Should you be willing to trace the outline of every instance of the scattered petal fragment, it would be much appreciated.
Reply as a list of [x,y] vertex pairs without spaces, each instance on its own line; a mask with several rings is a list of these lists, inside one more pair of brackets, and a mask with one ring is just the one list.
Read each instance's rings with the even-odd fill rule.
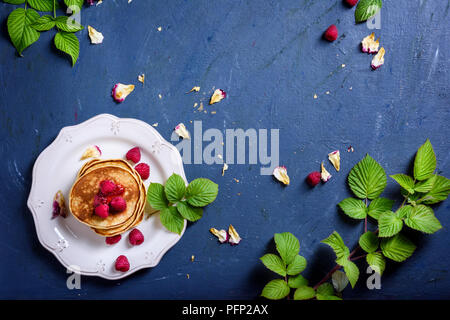
[[363,39],[361,43],[361,48],[363,52],[371,54],[376,53],[379,51],[379,40],[378,38],[375,42],[375,33],[371,33],[371,34]]
[[351,146],[349,146],[347,150],[347,152],[354,152],[354,148]]
[[219,242],[224,243],[228,241],[229,237],[229,236],[226,230],[218,230],[214,228],[210,228],[210,232],[218,238]]
[[162,31],[162,27],[160,26],[156,29],[160,32]]
[[225,162],[223,165],[222,172],[222,176],[224,176],[225,171],[228,170],[228,166]]
[[220,101],[226,97],[226,92],[221,89],[216,89],[210,99],[210,100],[209,104],[211,105]]
[[328,158],[331,163],[332,163],[336,170],[337,171],[341,170],[340,169],[340,154],[339,150],[337,150],[330,153],[328,154]]
[[382,47],[377,54],[376,54],[372,60],[371,66],[373,70],[375,70],[382,66],[384,63],[384,61],[385,49]]
[[325,168],[323,163],[321,163],[321,179],[323,182],[327,182],[332,176]]
[[134,90],[135,86],[130,84],[131,85],[126,85],[121,83],[117,83],[114,87],[112,91],[112,95],[115,101],[119,102],[123,102],[128,95]]
[[55,195],[53,201],[53,206],[52,219],[53,219],[58,216],[65,218],[67,217],[67,213],[64,196],[63,195],[61,191],[58,191]]
[[241,240],[241,238],[233,226],[230,224],[228,231],[229,237],[228,242],[232,245],[238,245]]
[[84,160],[90,158],[96,158],[100,157],[102,153],[101,152],[100,148],[98,146],[94,145],[86,149],[82,156],[81,156],[80,160]]
[[88,32],[91,42],[91,44],[99,44],[103,42],[104,37],[102,33],[97,31],[97,30],[92,27],[88,25]]
[[196,92],[199,92],[200,91],[200,87],[198,86],[194,86],[191,90],[186,93]]
[[190,139],[190,135],[185,126],[182,122],[175,127],[175,131],[178,135],[184,139]]
[[142,83],[143,85],[145,82],[145,74],[141,74],[139,75],[138,76],[138,81]]
[[289,185],[290,181],[290,179],[287,173],[287,170],[285,166],[279,166],[274,169],[273,174],[277,180],[278,180],[286,185]]

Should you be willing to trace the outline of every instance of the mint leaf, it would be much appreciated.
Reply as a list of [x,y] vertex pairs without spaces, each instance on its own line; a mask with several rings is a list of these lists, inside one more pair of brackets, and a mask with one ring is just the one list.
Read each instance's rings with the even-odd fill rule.
[[163,225],[170,231],[179,234],[181,234],[182,231],[184,226],[184,220],[182,216],[180,215],[175,207],[171,206],[171,207],[164,208],[160,210],[160,220]]
[[421,181],[430,178],[436,168],[436,159],[434,151],[432,146],[428,138],[426,141],[417,151],[414,163],[414,176],[416,179]]
[[38,31],[47,31],[55,27],[55,21],[53,17],[49,15],[46,15],[42,16],[31,24],[31,27]]
[[199,220],[202,217],[203,213],[203,209],[201,208],[193,207],[186,202],[184,201],[180,201],[182,202],[178,202],[176,207],[178,211],[181,215],[184,218],[192,222]]
[[379,228],[379,237],[390,237],[400,232],[403,226],[403,220],[397,216],[394,212],[390,211],[386,211],[386,212],[380,215],[378,220]]
[[445,177],[437,175],[436,176],[433,186],[430,191],[426,194],[424,196],[420,201],[421,203],[428,204],[434,204],[446,200],[450,192],[450,180]]
[[150,203],[151,207],[157,210],[161,210],[167,208],[168,206],[168,201],[165,194],[164,187],[162,184],[156,183],[151,183],[148,189],[147,194],[147,201]]
[[287,273],[285,264],[280,257],[274,254],[267,254],[260,258],[260,259],[265,266],[270,270],[284,277]]
[[182,200],[185,194],[186,190],[185,182],[181,176],[177,174],[173,173],[166,182],[165,185],[165,191],[167,199],[172,203],[175,203]]
[[436,175],[432,175],[431,177],[426,180],[421,181],[415,184],[414,189],[417,192],[424,193],[428,192],[432,189],[437,177]]
[[359,243],[359,244],[363,250],[369,253],[376,251],[379,245],[379,240],[375,233],[369,231],[360,236]]
[[336,261],[336,262],[343,267],[346,275],[352,287],[353,289],[359,277],[359,270],[355,263],[354,263],[346,258],[341,258]]
[[384,239],[381,242],[381,249],[384,256],[388,258],[397,262],[401,262],[405,260],[410,257],[416,248],[416,246],[407,238],[403,234],[398,234],[393,237]]
[[79,8],[80,9],[82,8],[84,1],[85,0],[64,0],[64,2],[69,9],[71,6],[75,6]]
[[367,198],[370,199],[374,199],[378,197],[383,191],[386,187],[387,181],[386,175],[384,170],[373,158],[368,155],[354,166],[350,172],[348,179],[349,186],[353,192],[358,198],[363,199]]
[[308,280],[301,275],[300,274],[294,277],[289,277],[288,282],[289,287],[292,288],[298,288],[302,286],[307,286],[308,284]]
[[287,274],[290,275],[296,275],[304,271],[307,265],[307,261],[306,260],[303,256],[297,255],[292,262],[288,265],[287,270]]
[[70,33],[79,31],[83,29],[84,29],[84,27],[73,19],[69,19],[69,17],[65,16],[60,16],[56,18],[56,27],[61,30]]
[[314,298],[316,294],[314,289],[308,286],[299,286],[294,293],[294,300],[308,300]]
[[334,288],[337,292],[341,292],[345,289],[349,282],[349,281],[345,273],[339,270],[336,270],[332,275],[332,283]]
[[391,210],[394,203],[394,201],[386,198],[380,198],[377,198],[372,201],[371,202],[368,208],[368,215],[377,220],[378,220],[380,214],[386,211],[390,211]]
[[316,289],[317,294],[325,295],[326,296],[333,295],[335,294],[333,286],[330,283],[326,282],[322,284]]
[[353,198],[349,198],[342,200],[338,205],[345,214],[352,218],[357,219],[364,219],[367,215],[367,208],[364,202],[361,200]]
[[261,295],[262,296],[268,299],[274,300],[278,300],[284,298],[289,294],[290,290],[290,289],[286,282],[280,279],[276,279],[269,282],[263,289]]
[[355,22],[358,23],[365,21],[369,19],[378,13],[378,12],[382,7],[382,0],[360,0],[356,8],[355,13]]
[[22,54],[23,50],[38,40],[41,34],[30,26],[30,25],[40,17],[38,13],[32,9],[17,8],[9,14],[7,21],[7,27],[9,35],[14,46],[17,50],[20,55]]
[[414,192],[414,179],[411,177],[407,175],[403,174],[397,174],[389,176],[392,178],[402,187],[409,193],[413,194]]
[[419,205],[411,209],[405,220],[405,224],[411,228],[426,233],[430,234],[434,233],[442,228],[442,226],[438,219],[436,218],[432,209],[424,205]]
[[373,253],[369,253],[366,257],[366,260],[368,264],[372,269],[373,270],[379,274],[382,275],[385,269],[386,262],[382,254],[378,252],[371,252]]
[[[39,11],[48,12],[54,11],[53,10],[53,0],[28,0],[27,3],[33,8]],[[56,6],[57,5],[56,2],[55,5]]]
[[404,206],[398,209],[396,213],[397,216],[402,219],[407,217],[410,213],[413,207],[409,205],[405,206]]
[[298,239],[292,234],[288,232],[283,233],[277,233],[274,235],[274,239],[276,246],[277,250],[285,264],[288,265],[295,259],[298,254],[300,249],[300,245]]
[[335,296],[331,296],[333,295],[328,296],[320,294],[317,294],[316,297],[317,300],[342,300],[342,298]]
[[342,238],[341,237],[335,230],[329,237],[321,241],[321,242],[326,244],[328,245],[332,248],[336,255],[337,259],[343,258],[347,259],[350,253],[349,249],[345,245]]
[[72,66],[74,66],[78,58],[79,52],[79,43],[78,39],[74,34],[61,31],[55,35],[54,41],[56,48],[62,51],[70,56],[72,60]]
[[26,0],[3,0],[3,2],[11,4],[15,4],[16,5],[25,3]]
[[186,193],[186,198],[189,204],[195,207],[203,207],[209,204],[215,200],[217,196],[218,192],[218,185],[210,180],[203,178],[197,178],[190,183],[187,188]]

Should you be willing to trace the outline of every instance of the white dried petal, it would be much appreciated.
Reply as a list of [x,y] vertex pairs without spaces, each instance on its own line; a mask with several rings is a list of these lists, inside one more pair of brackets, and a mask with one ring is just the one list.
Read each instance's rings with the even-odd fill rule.
[[210,232],[218,238],[219,242],[223,243],[228,241],[229,237],[229,236],[226,230],[218,230],[214,228],[210,228]]
[[375,70],[382,66],[384,63],[384,61],[385,49],[382,47],[377,54],[373,57],[371,65],[372,69]]
[[58,216],[65,218],[67,217],[67,211],[64,197],[62,191],[58,190],[53,199],[53,206],[52,219],[57,217]]
[[80,160],[84,160],[90,158],[97,158],[101,156],[101,151],[99,147],[94,145],[86,149],[84,153],[82,155],[80,159]]
[[340,169],[340,154],[339,149],[328,154],[328,158],[331,163],[332,163],[336,170],[337,171],[341,170]]
[[321,179],[323,182],[327,182],[332,176],[325,168],[323,163],[321,163]]
[[225,171],[228,170],[228,166],[225,162],[223,165],[222,172],[222,176],[224,176]]
[[184,139],[190,139],[190,135],[185,126],[182,122],[175,127],[175,131],[178,135]]
[[88,32],[91,42],[91,44],[99,44],[103,42],[104,37],[102,33],[97,31],[97,30],[92,27],[88,25]]
[[216,89],[210,99],[210,100],[209,104],[211,105],[220,101],[226,97],[226,92],[220,89]]
[[232,227],[231,223],[228,230],[229,238],[228,242],[232,245],[238,245],[241,240],[241,238],[233,226]]
[[277,180],[278,180],[286,185],[289,185],[290,181],[290,179],[287,173],[287,170],[285,166],[279,166],[274,169],[273,174]]
[[145,82],[145,74],[141,74],[139,75],[138,76],[138,81],[142,83],[143,85]]
[[200,90],[200,86],[194,86],[191,90],[186,93],[196,92],[199,92]]
[[112,93],[112,95],[115,101],[119,102],[123,102],[128,95],[134,90],[135,86],[130,84],[131,85],[126,85],[121,83],[117,83],[114,87]]
[[361,48],[363,52],[371,54],[376,53],[378,52],[379,44],[379,40],[378,38],[375,42],[375,33],[373,33],[363,39],[361,43]]

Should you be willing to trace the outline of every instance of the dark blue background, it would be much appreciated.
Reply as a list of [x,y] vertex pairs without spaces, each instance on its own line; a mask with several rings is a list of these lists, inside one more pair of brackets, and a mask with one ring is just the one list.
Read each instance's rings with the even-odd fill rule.
[[[82,45],[79,60],[75,68],[51,46],[54,30],[44,34],[19,58],[7,36],[6,19],[13,6],[0,3],[0,105],[2,169],[0,173],[0,245],[1,251],[0,298],[71,298],[251,299],[257,297],[266,282],[274,277],[257,259],[273,249],[271,240],[275,232],[290,231],[301,240],[301,252],[308,260],[307,275],[314,284],[334,266],[334,254],[319,241],[336,229],[352,247],[363,230],[363,224],[345,219],[335,205],[350,194],[345,181],[350,168],[368,152],[391,174],[409,171],[416,149],[429,137],[436,150],[439,172],[450,177],[449,148],[449,90],[450,36],[449,1],[406,0],[384,1],[381,29],[376,32],[387,52],[385,65],[375,72],[370,69],[371,57],[360,52],[359,42],[372,31],[364,24],[354,25],[353,12],[340,1],[238,1],[145,1],[107,0],[100,6],[82,10],[82,23],[96,28],[105,35],[104,44],[91,46],[86,29],[77,34]],[[32,165],[39,154],[55,137],[62,127],[78,123],[100,113],[109,113],[122,117],[134,117],[150,123],[159,122],[158,131],[168,140],[174,126],[182,121],[192,130],[191,120],[203,120],[203,129],[280,128],[280,157],[291,178],[291,186],[284,188],[270,176],[260,176],[258,165],[233,165],[222,178],[220,165],[185,165],[188,180],[203,176],[220,183],[220,192],[216,202],[209,207],[203,219],[189,226],[181,241],[167,253],[156,268],[141,271],[121,281],[82,277],[82,290],[67,290],[65,268],[38,243],[31,214],[26,206],[31,180]],[[423,299],[450,298],[449,253],[449,202],[434,208],[444,228],[435,235],[412,237],[419,247],[413,257],[402,264],[389,263],[380,290],[369,291],[365,286],[366,274],[362,275],[357,289],[345,289],[344,297],[355,299]],[[334,148],[342,152],[342,168],[339,174],[327,164],[334,178],[312,190],[303,182],[308,173],[318,168]],[[244,239],[239,246],[219,245],[207,230],[211,227],[226,228],[231,222]],[[228,91],[227,99],[212,107],[207,107],[208,113],[194,113],[193,104],[209,97],[214,86]],[[122,105],[114,103],[110,95],[112,86],[117,82],[138,84],[135,90]],[[320,39],[323,32],[333,22],[341,34],[336,42],[329,43]],[[400,201],[399,189],[390,178],[384,195]],[[147,78],[144,88],[135,78],[143,72]],[[185,95],[195,85],[203,87],[200,93]],[[345,152],[350,144],[356,149],[354,153]]]

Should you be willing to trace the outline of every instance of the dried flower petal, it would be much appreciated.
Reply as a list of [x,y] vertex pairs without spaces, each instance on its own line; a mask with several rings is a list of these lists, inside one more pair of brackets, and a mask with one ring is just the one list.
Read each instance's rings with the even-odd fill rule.
[[224,176],[225,171],[228,170],[228,166],[225,162],[223,165],[222,172],[222,176]]
[[88,32],[91,42],[91,44],[98,44],[102,43],[104,38],[103,34],[99,32],[95,29],[92,27],[88,25]]
[[211,105],[220,101],[226,97],[226,92],[221,89],[216,89],[210,99],[210,100],[209,104]]
[[373,33],[363,39],[361,43],[361,48],[363,52],[371,54],[376,53],[378,52],[379,44],[379,39],[375,41],[375,33]]
[[182,122],[175,127],[175,131],[178,135],[184,139],[190,139],[190,135],[185,126]]
[[142,83],[143,85],[145,82],[145,74],[141,74],[139,75],[138,76],[138,81]]
[[238,245],[241,240],[241,238],[233,226],[230,224],[228,231],[229,237],[228,242],[232,245]]
[[62,216],[63,218],[67,217],[67,211],[64,197],[61,191],[58,191],[55,195],[53,201],[53,206],[52,219],[58,216]]
[[212,228],[211,227],[210,232],[218,238],[219,242],[223,243],[228,241],[229,237],[228,233],[224,230],[218,230],[214,228]]
[[200,90],[200,86],[194,86],[191,90],[186,93],[196,92],[199,92]]
[[321,179],[323,182],[327,182],[332,176],[325,168],[322,162],[321,164]]
[[376,54],[372,60],[371,66],[373,70],[375,70],[382,66],[384,63],[384,61],[385,49],[382,47],[377,54]]
[[337,150],[330,153],[328,154],[328,158],[329,160],[333,165],[338,172],[340,169],[340,154],[339,150]]
[[347,150],[347,152],[354,152],[354,148],[351,146],[349,146]]
[[128,95],[134,90],[135,86],[133,85],[125,85],[121,83],[117,83],[114,87],[112,91],[112,95],[115,101],[119,102],[123,102]]
[[82,156],[80,160],[84,160],[88,158],[96,158],[100,157],[102,153],[101,152],[100,148],[98,146],[94,145],[86,149]]
[[285,166],[279,166],[274,169],[273,174],[277,180],[278,180],[286,185],[289,185],[290,181],[290,179],[287,173],[287,170]]

